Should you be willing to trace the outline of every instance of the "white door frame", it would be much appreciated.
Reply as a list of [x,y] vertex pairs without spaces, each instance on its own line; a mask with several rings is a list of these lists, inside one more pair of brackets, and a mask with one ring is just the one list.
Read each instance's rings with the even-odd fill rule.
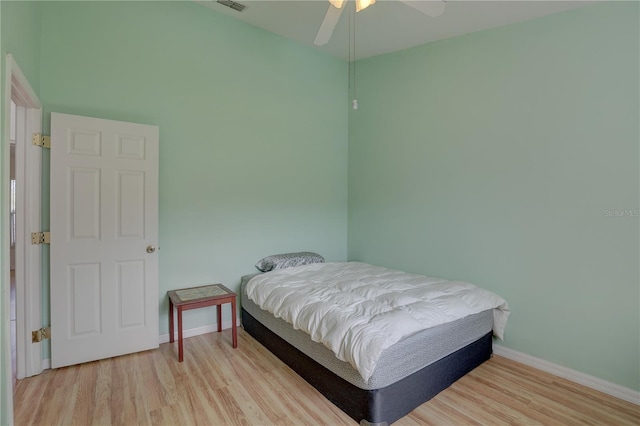
[[[17,377],[22,378],[38,374],[42,371],[42,351],[41,344],[31,344],[31,330],[39,329],[42,325],[42,295],[41,246],[31,246],[30,232],[41,231],[41,153],[37,147],[31,145],[31,133],[41,133],[42,117],[42,106],[38,97],[12,55],[8,54],[6,58],[6,76],[4,92],[5,122],[2,147],[3,153],[3,171],[2,182],[3,206],[9,206],[9,193],[10,127],[10,105],[11,99],[20,108],[21,120],[24,126],[16,130],[16,180],[22,180],[22,186],[18,191],[17,212],[16,255],[16,351]],[[9,212],[2,211],[3,237],[1,243],[5,249],[2,261],[2,282],[6,283],[2,290],[5,294],[5,318],[3,318],[7,338],[6,347],[10,350],[10,334],[8,330],[10,272],[9,249]],[[11,382],[10,362],[5,378]],[[12,395],[8,395],[6,399],[12,399]],[[13,404],[7,404],[10,409]],[[12,388],[10,384],[7,389]]]

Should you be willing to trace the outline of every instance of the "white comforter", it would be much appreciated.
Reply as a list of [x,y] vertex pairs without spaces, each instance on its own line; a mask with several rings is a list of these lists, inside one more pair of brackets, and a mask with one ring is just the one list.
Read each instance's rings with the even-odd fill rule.
[[494,309],[494,334],[501,339],[509,312],[506,301],[493,293],[468,283],[421,276],[356,262],[315,264],[273,271],[254,277],[246,286],[247,295],[254,303],[310,335],[312,340],[322,343],[334,352],[339,359],[348,362],[359,371],[364,380],[368,380],[375,368],[377,361],[384,350],[403,338],[416,332],[449,322],[489,309]]

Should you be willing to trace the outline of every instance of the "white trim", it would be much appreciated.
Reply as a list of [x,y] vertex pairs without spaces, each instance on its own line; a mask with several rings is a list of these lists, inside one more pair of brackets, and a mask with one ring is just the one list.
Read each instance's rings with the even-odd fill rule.
[[[199,327],[183,330],[183,338],[187,338],[209,333],[217,332],[217,324],[208,325]],[[159,343],[161,344],[169,342],[169,333],[159,335]],[[231,320],[227,321],[222,321],[222,329],[228,329],[232,327]],[[177,341],[177,330],[174,329],[175,337]],[[236,321],[238,328],[240,325],[239,319]]]
[[17,137],[16,154],[17,200],[18,218],[22,223],[18,223],[16,238],[16,303],[23,314],[16,317],[18,348],[17,352],[18,370],[18,379],[39,374],[41,370],[42,344],[33,344],[30,339],[31,331],[39,328],[43,325],[42,318],[42,246],[30,244],[30,232],[41,231],[41,212],[42,148],[31,145],[31,134],[41,132],[42,114],[41,109],[17,107],[25,111],[24,126],[20,131],[21,137]]
[[[563,378],[626,401],[640,406],[640,392],[573,370],[527,354],[493,343],[493,350],[495,355],[501,356],[537,369]],[[213,324],[204,326],[183,330],[183,338],[187,338],[209,333],[217,332],[217,324]],[[159,344],[169,343],[169,333],[159,335]],[[50,359],[42,359],[42,368],[46,369],[50,368]],[[231,328],[231,321],[223,321],[223,329]],[[240,321],[236,322],[240,328]]]
[[[10,303],[10,257],[9,216],[4,208],[0,215],[3,231],[0,243],[5,249],[0,260],[2,278],[0,282],[4,284],[0,290],[3,294],[3,310],[4,314],[0,319],[5,339],[4,343],[5,351],[0,357],[6,360],[4,373],[5,381],[0,388],[0,396],[8,410],[6,417],[11,424],[13,424],[13,402],[11,360]],[[6,75],[3,94],[4,112],[4,129],[0,149],[2,149],[2,177],[0,181],[4,190],[0,189],[2,199],[1,206],[9,206],[9,191],[7,191],[7,184],[10,180],[10,153],[11,91],[12,61],[9,54],[6,59]],[[9,391],[3,395],[1,391],[3,387]],[[0,361],[0,369],[2,364]]]
[[[199,327],[183,330],[183,338],[187,338],[209,333],[217,332],[217,324],[208,325]],[[169,333],[159,335],[159,344],[169,343]],[[51,360],[48,358],[42,360],[42,368],[43,370],[51,368]],[[222,326],[223,330],[228,329],[232,327],[231,321],[223,321]],[[241,322],[237,321],[238,327],[240,327],[240,323]]]
[[[5,105],[10,105],[11,99],[22,112],[22,119],[17,130],[16,163],[16,176],[20,187],[17,206],[20,223],[16,235],[16,344],[17,379],[35,375],[41,373],[42,343],[31,344],[31,331],[42,327],[42,274],[41,270],[42,254],[41,246],[30,245],[30,232],[41,230],[41,150],[30,143],[32,133],[40,133],[42,126],[42,105],[37,95],[11,54],[6,55],[6,79],[5,86],[7,90]],[[5,112],[5,124],[10,118],[10,112]],[[5,137],[10,129],[5,129]],[[7,241],[1,243],[8,247]],[[4,177],[7,186],[9,181]],[[8,144],[3,149],[8,149]]]
[[28,322],[25,317],[26,310],[24,304],[26,300],[26,285],[28,272],[26,268],[26,257],[28,253],[24,248],[26,231],[28,225],[24,219],[25,215],[25,178],[24,167],[26,155],[26,149],[24,141],[26,130],[26,124],[27,108],[21,105],[16,104],[16,123],[15,167],[16,187],[16,228],[15,261],[16,307],[16,366],[18,379],[26,378],[27,365],[26,358],[30,349],[28,341],[25,337],[29,328]]
[[7,74],[6,73],[7,78],[11,83],[8,92],[15,103],[31,108],[38,109],[42,108],[42,105],[37,95],[31,86],[26,77],[11,54],[7,54],[6,62]]
[[498,344],[493,345],[494,354],[501,356],[537,369],[563,378],[615,397],[640,406],[640,392],[634,390],[629,388],[606,381],[559,365],[530,355],[525,354]]

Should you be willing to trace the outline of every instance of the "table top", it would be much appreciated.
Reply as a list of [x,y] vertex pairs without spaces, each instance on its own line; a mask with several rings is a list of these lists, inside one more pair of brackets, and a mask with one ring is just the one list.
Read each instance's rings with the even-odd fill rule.
[[181,289],[171,290],[167,292],[168,297],[169,297],[174,305],[186,304],[199,302],[205,300],[210,300],[227,298],[236,296],[235,293],[221,284],[210,284],[201,286]]

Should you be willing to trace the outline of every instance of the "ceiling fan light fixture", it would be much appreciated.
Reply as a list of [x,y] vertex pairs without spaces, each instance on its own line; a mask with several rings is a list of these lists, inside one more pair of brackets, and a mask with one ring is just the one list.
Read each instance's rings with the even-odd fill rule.
[[329,0],[329,1],[332,5],[338,9],[341,9],[344,4],[345,0]]
[[356,0],[356,12],[358,12],[376,3],[376,0]]

